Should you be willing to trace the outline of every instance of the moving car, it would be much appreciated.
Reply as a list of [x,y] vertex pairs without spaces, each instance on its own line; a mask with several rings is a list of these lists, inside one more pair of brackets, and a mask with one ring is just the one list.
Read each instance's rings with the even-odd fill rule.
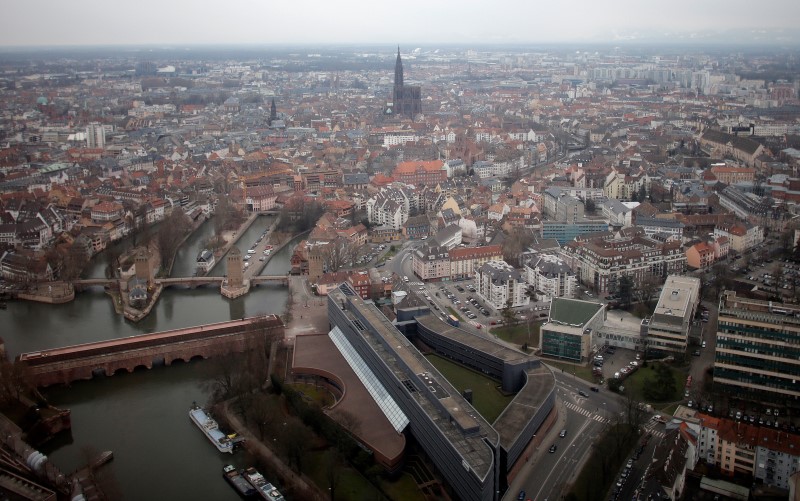
[[559,437],[564,438],[566,435],[567,431],[566,429],[562,429],[559,434]]
[[557,446],[558,445],[554,444],[549,448],[549,452],[552,453],[556,452],[557,448]]

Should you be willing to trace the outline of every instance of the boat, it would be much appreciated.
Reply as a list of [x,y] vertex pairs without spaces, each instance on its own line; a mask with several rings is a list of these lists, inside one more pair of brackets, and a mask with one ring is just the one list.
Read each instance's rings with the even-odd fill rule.
[[199,427],[220,452],[227,453],[233,453],[234,441],[220,430],[216,421],[205,413],[203,409],[194,404],[189,412],[190,417],[195,424]]
[[226,479],[241,496],[246,497],[251,497],[256,494],[256,490],[243,476],[240,471],[236,469],[234,465],[226,465],[223,469],[223,475]]
[[249,483],[255,488],[257,493],[264,499],[270,501],[285,501],[285,499],[278,489],[268,482],[262,474],[257,471],[253,466],[245,470],[244,475]]

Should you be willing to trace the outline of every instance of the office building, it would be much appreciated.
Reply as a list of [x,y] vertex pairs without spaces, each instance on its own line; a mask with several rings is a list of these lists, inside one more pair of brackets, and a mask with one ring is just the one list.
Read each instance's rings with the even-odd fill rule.
[[595,334],[604,324],[606,310],[603,304],[564,298],[553,298],[548,321],[541,326],[540,349],[543,355],[580,363],[587,361],[591,353],[592,341]]
[[645,324],[647,328],[647,354],[676,355],[685,355],[688,345],[689,331],[700,300],[700,279],[694,277],[671,275],[666,279],[653,314]]
[[[425,305],[398,311],[397,324],[392,324],[374,304],[363,300],[345,283],[328,294],[328,314],[332,329],[330,335],[352,367],[370,368],[365,383],[373,387],[371,394],[398,432],[412,434],[446,482],[451,497],[469,501],[498,501],[507,484],[506,475],[553,408],[555,397],[554,376],[538,359],[488,340],[461,331],[433,316]],[[517,391],[517,396],[496,421],[496,428],[489,424],[410,342],[416,335],[439,353],[500,380],[505,391]]]
[[714,388],[746,399],[762,402],[778,402],[792,406],[800,406],[800,310],[800,306],[783,303],[738,297],[735,291],[725,291],[720,299],[714,371]]

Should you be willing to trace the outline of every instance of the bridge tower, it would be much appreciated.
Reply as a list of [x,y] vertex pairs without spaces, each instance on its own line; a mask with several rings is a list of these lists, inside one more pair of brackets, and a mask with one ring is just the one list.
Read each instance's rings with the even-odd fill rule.
[[151,266],[149,252],[144,249],[140,249],[137,253],[134,260],[135,266],[135,277],[146,282],[148,286],[152,285],[154,277],[153,272],[153,267]]
[[243,287],[243,272],[241,251],[234,245],[230,250],[227,256],[227,267],[228,287]]

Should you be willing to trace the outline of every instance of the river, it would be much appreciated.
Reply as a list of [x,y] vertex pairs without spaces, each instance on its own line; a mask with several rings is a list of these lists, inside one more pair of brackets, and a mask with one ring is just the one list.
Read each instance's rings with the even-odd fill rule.
[[[68,473],[85,464],[86,450],[112,450],[116,456],[112,464],[114,476],[126,500],[240,499],[221,476],[222,465],[232,463],[245,467],[243,451],[232,456],[219,453],[189,420],[188,411],[192,402],[204,403],[208,399],[201,386],[211,368],[208,362],[194,362],[77,383],[71,386],[46,389],[45,394],[52,404],[72,410],[72,434],[40,447],[56,465]],[[7,310],[0,311],[0,320],[4,325],[2,336],[10,358],[23,352],[216,322],[260,314],[284,313],[288,291],[281,285],[266,284],[252,289],[246,296],[233,300],[223,298],[216,288],[166,289],[150,315],[137,324],[129,323],[114,313],[110,298],[98,289],[80,293],[72,303],[54,306],[28,302],[9,302]],[[292,244],[274,255],[262,273],[272,275],[288,273]],[[193,247],[201,244],[202,238],[194,234],[183,246],[179,269],[186,270],[186,260],[193,264],[197,253]],[[266,227],[259,218],[240,241],[245,250]]]

